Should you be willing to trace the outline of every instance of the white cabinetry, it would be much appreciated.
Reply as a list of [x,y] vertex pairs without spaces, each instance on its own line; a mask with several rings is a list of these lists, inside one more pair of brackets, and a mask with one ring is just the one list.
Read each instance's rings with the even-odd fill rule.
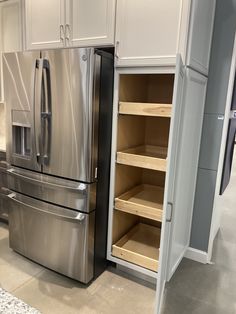
[[176,54],[181,53],[184,64],[188,65],[204,74],[208,73],[208,67],[215,9],[215,0],[119,0],[117,5],[116,40],[116,66],[155,66],[160,65],[173,66],[176,62]]
[[11,0],[0,4],[0,46],[2,52],[9,52],[22,50],[23,43],[22,36],[22,19],[21,0]]
[[26,33],[26,48],[31,50],[32,49],[50,48],[63,47],[64,45],[63,31],[64,23],[64,0],[39,0],[41,1],[33,0],[25,0],[25,11]]
[[215,12],[215,0],[192,0],[192,4],[190,24],[189,35],[188,53],[187,58],[187,64],[193,68],[204,74],[208,74],[208,68],[210,56],[212,37],[213,28]]
[[176,54],[178,44],[179,28],[179,23],[181,16],[181,1],[177,0],[118,0],[117,6],[116,46],[117,65],[123,66],[121,65],[133,66],[140,65],[175,64]]
[[129,269],[158,279],[157,289],[158,313],[160,313],[160,306],[166,280],[170,279],[183,257],[189,245],[191,224],[199,154],[204,109],[207,78],[199,73],[184,66],[179,55],[176,56],[176,65],[172,67],[155,67],[117,68],[115,75],[115,84],[112,145],[110,191],[109,224],[107,258],[112,261]]
[[25,0],[26,24],[26,49],[40,49],[65,47],[73,46],[77,47],[88,46],[93,46],[110,45],[114,44],[115,3],[115,0],[52,0],[48,1],[44,0],[40,1],[34,0]]
[[23,42],[22,17],[22,4],[20,0],[10,0],[6,2],[0,3],[0,102],[4,101],[3,92],[3,83],[1,67],[2,60],[1,56],[2,52],[11,52],[18,51],[22,50],[23,46]]
[[68,29],[71,33],[70,37],[71,45],[76,46],[91,46],[106,45],[110,45],[114,44],[114,36],[115,4],[115,0],[72,0],[70,6],[70,19],[68,23],[71,25],[71,29]]

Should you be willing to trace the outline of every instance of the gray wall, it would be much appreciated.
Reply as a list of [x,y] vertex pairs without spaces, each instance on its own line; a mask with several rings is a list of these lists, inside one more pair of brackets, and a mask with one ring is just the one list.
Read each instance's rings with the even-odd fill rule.
[[236,0],[216,0],[216,12],[213,37],[211,55],[209,75],[204,116],[200,156],[195,199],[192,226],[190,245],[193,248],[200,250],[207,251],[210,231],[217,172],[223,124],[222,115],[224,115],[226,102],[227,92],[230,70],[233,46],[236,27]]

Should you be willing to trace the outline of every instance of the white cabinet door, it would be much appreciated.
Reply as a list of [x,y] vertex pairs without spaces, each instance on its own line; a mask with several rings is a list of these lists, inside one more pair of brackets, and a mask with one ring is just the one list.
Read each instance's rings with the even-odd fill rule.
[[187,68],[186,73],[186,81],[184,89],[184,105],[181,123],[182,127],[181,136],[180,134],[181,141],[178,146],[178,151],[177,172],[173,203],[173,213],[172,218],[168,261],[167,280],[171,278],[184,255],[189,245],[191,225],[197,176],[198,164],[201,139],[204,111],[207,82],[207,78],[197,72]]
[[116,62],[117,66],[156,65],[175,65],[176,59],[176,52],[178,51],[179,31],[182,7],[182,0],[119,0],[117,4],[116,46]]
[[189,34],[188,48],[187,65],[191,66],[194,69],[206,75],[208,74],[209,63],[211,48],[212,37],[214,21],[216,0],[192,0],[191,19]]
[[63,34],[64,30],[65,10],[65,4],[64,0],[25,0],[26,39],[26,47],[28,50],[35,49],[51,48],[64,47],[64,38]]
[[14,1],[3,2],[0,7],[0,28],[1,52],[11,52],[18,51],[22,50],[22,17],[21,4],[19,0]]
[[[160,313],[164,289],[165,288],[166,276],[168,261],[169,242],[173,215],[173,209],[175,189],[177,178],[178,156],[178,148],[180,144],[181,134],[181,118],[183,114],[184,107],[183,96],[184,81],[185,75],[185,70],[180,55],[177,55],[176,72],[175,77],[173,99],[173,108],[171,120],[169,140],[168,149],[168,160],[166,177],[165,190],[163,209],[163,215],[161,237],[160,250],[159,267],[158,271],[157,292],[157,310],[155,313]],[[176,215],[179,213],[176,211]]]
[[70,3],[69,8],[70,14],[69,21],[67,17],[66,25],[67,29],[66,30],[67,36],[70,32],[70,39],[71,45],[80,47],[87,46],[91,46],[114,45],[114,34],[115,14],[115,10],[116,0],[66,0]]

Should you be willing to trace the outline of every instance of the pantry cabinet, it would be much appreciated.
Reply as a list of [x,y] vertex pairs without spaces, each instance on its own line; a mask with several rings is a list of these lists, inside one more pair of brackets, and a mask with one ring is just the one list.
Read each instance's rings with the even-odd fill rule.
[[119,0],[117,4],[116,35],[116,66],[155,66],[160,65],[173,66],[176,62],[176,54],[180,53],[185,64],[204,74],[208,74],[208,68],[212,34],[215,11],[215,0]]
[[182,259],[189,244],[190,232],[201,135],[207,78],[199,73],[184,67],[181,57],[177,54],[175,67],[117,68],[115,75],[115,84],[113,124],[110,189],[109,224],[107,258],[117,264],[146,275],[158,279],[157,290],[157,296],[160,303],[165,282],[170,279]]
[[49,1],[25,0],[26,36],[26,48],[30,50],[33,49],[55,48],[75,46],[75,47],[113,45],[114,41],[115,6],[115,0],[51,0]]

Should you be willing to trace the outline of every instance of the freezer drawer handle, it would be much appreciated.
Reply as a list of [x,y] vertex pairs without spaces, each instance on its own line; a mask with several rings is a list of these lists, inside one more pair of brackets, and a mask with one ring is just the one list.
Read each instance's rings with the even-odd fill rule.
[[75,192],[80,192],[80,194],[87,195],[87,189],[85,184],[81,183],[78,184],[78,187],[72,187],[64,185],[56,184],[48,182],[42,181],[40,181],[36,179],[28,177],[18,173],[12,168],[11,168],[7,170],[8,173],[20,178],[21,178],[30,182],[42,183],[43,184],[51,187],[63,189],[71,190]]
[[40,209],[36,207],[18,200],[17,201],[16,195],[17,194],[13,192],[13,193],[8,194],[7,197],[11,200],[12,200],[17,203],[21,205],[26,206],[43,213],[49,214],[58,218],[70,220],[75,220],[81,222],[85,220],[85,214],[79,213],[78,213],[76,217],[71,217],[67,215],[63,215],[59,214],[46,210]]

